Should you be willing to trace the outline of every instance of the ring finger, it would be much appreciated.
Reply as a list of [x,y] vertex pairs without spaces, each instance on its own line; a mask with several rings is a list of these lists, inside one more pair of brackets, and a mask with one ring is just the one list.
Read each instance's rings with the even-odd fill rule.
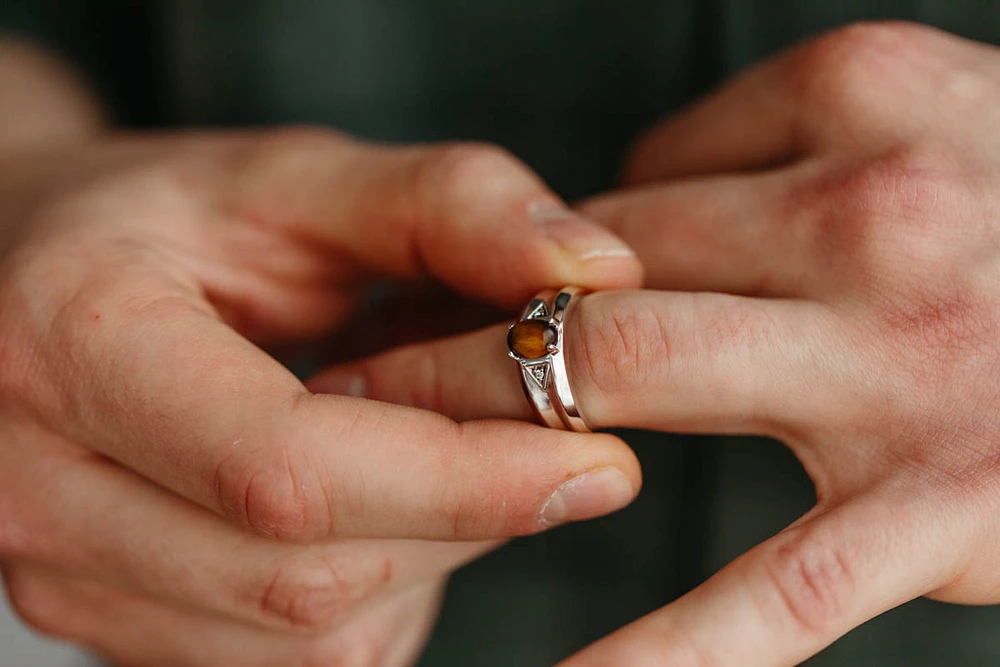
[[[678,431],[748,433],[785,437],[826,416],[833,405],[843,411],[842,401],[833,401],[833,390],[852,373],[850,361],[831,343],[838,320],[827,307],[808,301],[758,299],[721,294],[638,291],[587,294],[567,314],[564,345],[570,382],[584,416],[593,428],[630,427]],[[462,336],[402,348],[321,373],[308,384],[315,391],[338,393],[348,388],[372,398],[437,410],[459,420],[495,417],[530,419],[533,415],[520,389],[519,368],[505,355],[505,327],[501,325]]]

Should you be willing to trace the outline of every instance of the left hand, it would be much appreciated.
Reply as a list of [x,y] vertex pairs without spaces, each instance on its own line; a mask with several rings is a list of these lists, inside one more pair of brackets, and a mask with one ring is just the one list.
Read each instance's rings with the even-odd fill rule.
[[484,144],[378,146],[320,128],[125,134],[101,126],[86,91],[53,58],[31,46],[0,42],[0,590],[27,626],[86,647],[117,664],[150,666],[412,665],[436,617],[438,599],[449,572],[507,538],[612,511],[631,499],[640,484],[638,465],[626,445],[607,435],[568,434],[512,422],[460,426],[436,414],[341,396],[314,396],[265,350],[322,342],[333,334],[367,343],[381,327],[351,327],[348,318],[375,281],[447,287],[501,307],[521,302],[541,286],[570,279],[596,286],[639,284],[641,268],[633,253],[605,229],[570,213],[532,171],[507,153]]
[[[865,25],[835,32],[771,60],[655,130],[639,145],[627,173],[633,189],[587,202],[584,213],[606,222],[641,253],[651,287],[675,291],[601,293],[584,297],[566,325],[567,362],[579,403],[594,427],[623,426],[694,432],[756,433],[782,438],[800,459],[817,487],[817,506],[782,532],[739,558],[692,592],[569,659],[565,666],[711,665],[776,666],[797,664],[875,615],[920,596],[967,604],[1000,603],[1000,253],[1000,51],[915,25]],[[513,363],[504,356],[503,326],[473,334],[387,353],[314,379],[313,388],[335,387],[350,375],[363,375],[371,397],[434,408],[458,419],[490,416],[529,417]]]

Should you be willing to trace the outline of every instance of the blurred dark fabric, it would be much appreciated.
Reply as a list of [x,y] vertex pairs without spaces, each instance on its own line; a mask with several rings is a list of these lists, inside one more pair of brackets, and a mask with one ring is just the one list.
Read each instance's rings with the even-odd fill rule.
[[[624,150],[639,130],[746,65],[817,32],[858,19],[901,18],[923,21],[985,42],[1000,42],[1000,4],[994,0],[627,0],[509,0],[505,2],[389,0],[301,2],[274,0],[181,0],[140,3],[117,1],[4,0],[0,7],[0,29],[39,38],[74,61],[93,78],[124,124],[132,125],[238,125],[293,122],[325,123],[371,138],[395,141],[477,139],[498,142],[521,156],[569,200],[612,187]],[[780,529],[811,506],[812,488],[796,461],[777,443],[756,439],[683,437],[628,433],[644,464],[647,485],[635,505],[612,517],[517,542],[456,574],[439,626],[422,665],[547,665],[683,593],[740,553]],[[820,667],[875,665],[1000,665],[1000,609],[951,607],[922,600],[886,614],[846,637],[808,664]]]

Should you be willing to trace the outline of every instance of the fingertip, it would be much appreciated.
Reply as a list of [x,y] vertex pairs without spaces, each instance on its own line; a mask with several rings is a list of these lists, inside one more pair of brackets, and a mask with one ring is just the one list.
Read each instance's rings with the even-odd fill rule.
[[[548,429],[520,422],[482,421],[462,424],[470,439],[493,442],[499,446],[506,464],[497,459],[493,470],[495,489],[503,498],[493,498],[493,507],[498,503],[508,512],[504,533],[511,535],[534,534],[562,524],[586,520],[613,513],[630,504],[638,494],[642,483],[641,469],[633,452],[621,439],[609,434],[584,434]],[[533,461],[535,465],[527,469],[522,466],[524,461]]]
[[633,253],[632,255],[609,256],[595,256],[579,262],[574,266],[560,286],[570,285],[596,291],[627,289],[638,289],[644,285],[645,277],[644,267]]
[[620,437],[612,433],[605,432],[583,433],[546,429],[548,433],[560,434],[569,440],[568,445],[579,451],[587,453],[588,470],[597,470],[602,466],[616,469],[628,481],[633,490],[633,498],[638,494],[642,486],[642,473],[641,464],[633,449]]
[[635,487],[622,471],[612,466],[584,473],[564,483],[547,499],[539,514],[539,522],[542,527],[556,526],[571,521],[579,521],[599,517],[622,509],[633,501],[637,491]]
[[559,486],[547,500],[539,514],[539,527],[545,529],[567,523],[592,519],[614,513],[630,505],[639,494],[642,486],[642,475],[641,466],[634,452],[623,440],[610,434],[574,434],[576,447],[604,447],[588,468],[572,477]]
[[530,203],[527,208],[528,215],[543,238],[549,241],[555,257],[555,277],[565,285],[573,285],[594,289],[609,289],[641,286],[643,276],[642,266],[634,250],[608,228],[579,214],[557,201],[544,200]]

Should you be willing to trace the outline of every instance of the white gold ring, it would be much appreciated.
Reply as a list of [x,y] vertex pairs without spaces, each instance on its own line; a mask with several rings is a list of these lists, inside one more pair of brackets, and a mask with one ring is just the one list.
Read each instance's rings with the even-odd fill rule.
[[526,397],[543,423],[551,428],[583,432],[590,431],[574,398],[567,373],[563,326],[571,305],[585,294],[580,288],[567,287],[561,290],[542,292],[531,301],[523,312],[520,320],[510,325],[507,338],[508,355],[518,362],[521,372],[521,381]]

